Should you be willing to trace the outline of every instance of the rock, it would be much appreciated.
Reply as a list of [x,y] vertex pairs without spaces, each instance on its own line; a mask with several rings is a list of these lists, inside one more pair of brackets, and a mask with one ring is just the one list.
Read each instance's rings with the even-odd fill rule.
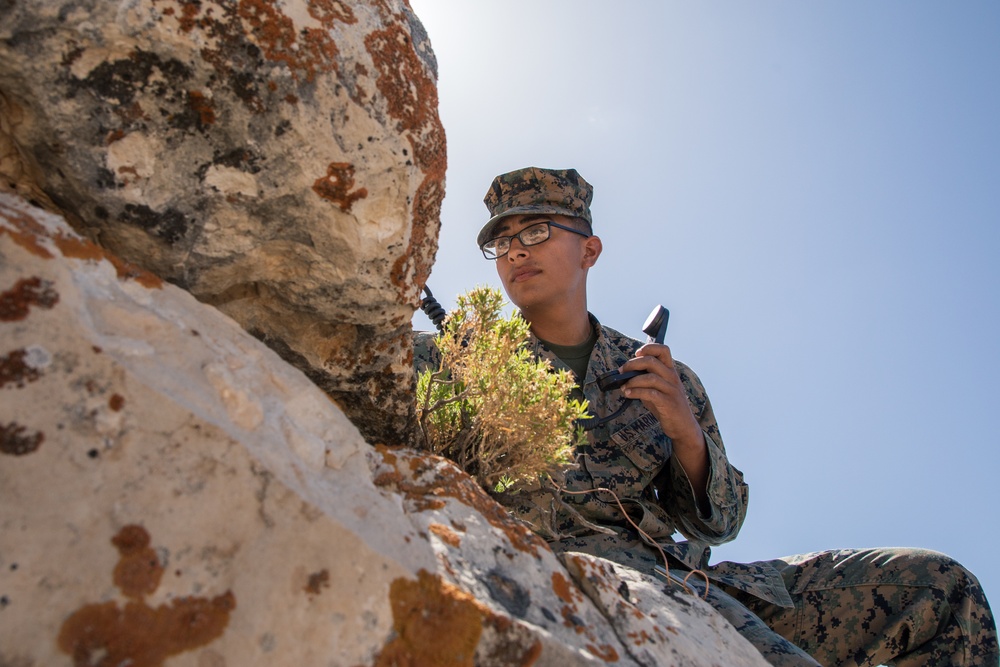
[[0,665],[113,664],[191,666],[255,665],[765,665],[758,653],[703,601],[605,561],[577,554],[565,555],[565,567],[540,539],[512,519],[450,462],[403,448],[371,447],[326,394],[225,315],[76,235],[63,221],[6,194],[0,199]]
[[437,113],[436,64],[423,28],[404,0],[179,1],[175,0],[0,2],[0,184],[66,217],[76,229],[116,255],[178,285],[225,312],[299,368],[336,399],[369,440],[405,443],[411,424],[409,323],[436,252],[446,159],[444,133]]

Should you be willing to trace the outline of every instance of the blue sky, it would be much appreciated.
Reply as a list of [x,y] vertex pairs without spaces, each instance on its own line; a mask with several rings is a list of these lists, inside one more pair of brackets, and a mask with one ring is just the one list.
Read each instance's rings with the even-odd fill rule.
[[[749,516],[737,541],[715,550],[717,560],[747,561],[837,547],[920,546],[950,553],[977,574],[994,606],[1000,605],[1000,524],[996,516],[1000,437],[996,429],[1000,387],[1000,3],[982,0],[945,3],[920,0],[625,2],[614,5],[594,0],[410,0],[429,35],[439,66],[440,113],[448,138],[448,171],[439,252],[428,284],[448,309],[457,295],[476,285],[500,285],[493,268],[475,248],[475,235],[487,216],[481,200],[494,175],[524,166],[575,167],[594,186],[594,227],[606,250],[590,276],[589,308],[603,323],[638,337],[647,313],[659,302],[672,310],[667,340],[675,356],[693,367],[709,390],[730,457],[752,488]],[[413,326],[427,330],[431,324],[418,312]]]

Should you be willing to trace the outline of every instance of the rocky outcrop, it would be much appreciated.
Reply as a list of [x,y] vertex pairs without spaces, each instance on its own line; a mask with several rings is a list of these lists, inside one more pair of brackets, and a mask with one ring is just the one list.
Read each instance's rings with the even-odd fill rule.
[[306,665],[765,665],[759,654],[704,602],[676,587],[579,553],[558,558],[449,462],[402,448],[371,447],[331,400],[303,375],[217,310],[74,234],[62,221],[11,196],[0,198],[0,665],[105,664],[143,666]]
[[437,116],[433,53],[406,0],[50,0],[0,3],[0,322],[0,665],[348,665],[764,665],[757,652],[705,603],[677,587],[580,553],[557,556],[448,461],[397,446],[408,438],[413,402],[409,321],[435,253],[445,167],[444,134]]
[[399,443],[408,438],[411,417],[409,323],[436,251],[445,169],[445,137],[437,115],[436,64],[424,31],[404,0],[200,0],[131,0],[127,1],[51,0],[0,3],[0,179],[5,188],[65,216],[77,230],[119,256],[215,305],[302,370],[337,401],[369,440]]

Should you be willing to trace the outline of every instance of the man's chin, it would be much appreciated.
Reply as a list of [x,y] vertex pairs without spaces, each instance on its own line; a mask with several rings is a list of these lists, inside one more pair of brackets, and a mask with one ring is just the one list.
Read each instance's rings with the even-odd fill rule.
[[540,308],[545,302],[541,295],[532,290],[512,290],[508,289],[507,294],[508,298],[513,305],[522,311],[529,311]]

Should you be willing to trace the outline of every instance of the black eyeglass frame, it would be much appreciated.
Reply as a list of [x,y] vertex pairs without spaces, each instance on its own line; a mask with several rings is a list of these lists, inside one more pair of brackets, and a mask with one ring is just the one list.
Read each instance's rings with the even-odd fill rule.
[[[512,239],[517,238],[521,244],[527,247],[543,243],[551,238],[551,227],[556,227],[588,238],[593,235],[556,222],[551,220],[539,220],[529,225],[517,233],[509,236],[500,236],[491,238],[480,246],[481,251],[487,260],[497,260],[505,256],[509,253]],[[543,239],[534,243],[527,243],[521,238],[521,234],[542,224],[547,225],[547,236]],[[502,239],[508,239],[508,245],[506,252],[493,256],[488,255],[486,249],[487,245]]]

